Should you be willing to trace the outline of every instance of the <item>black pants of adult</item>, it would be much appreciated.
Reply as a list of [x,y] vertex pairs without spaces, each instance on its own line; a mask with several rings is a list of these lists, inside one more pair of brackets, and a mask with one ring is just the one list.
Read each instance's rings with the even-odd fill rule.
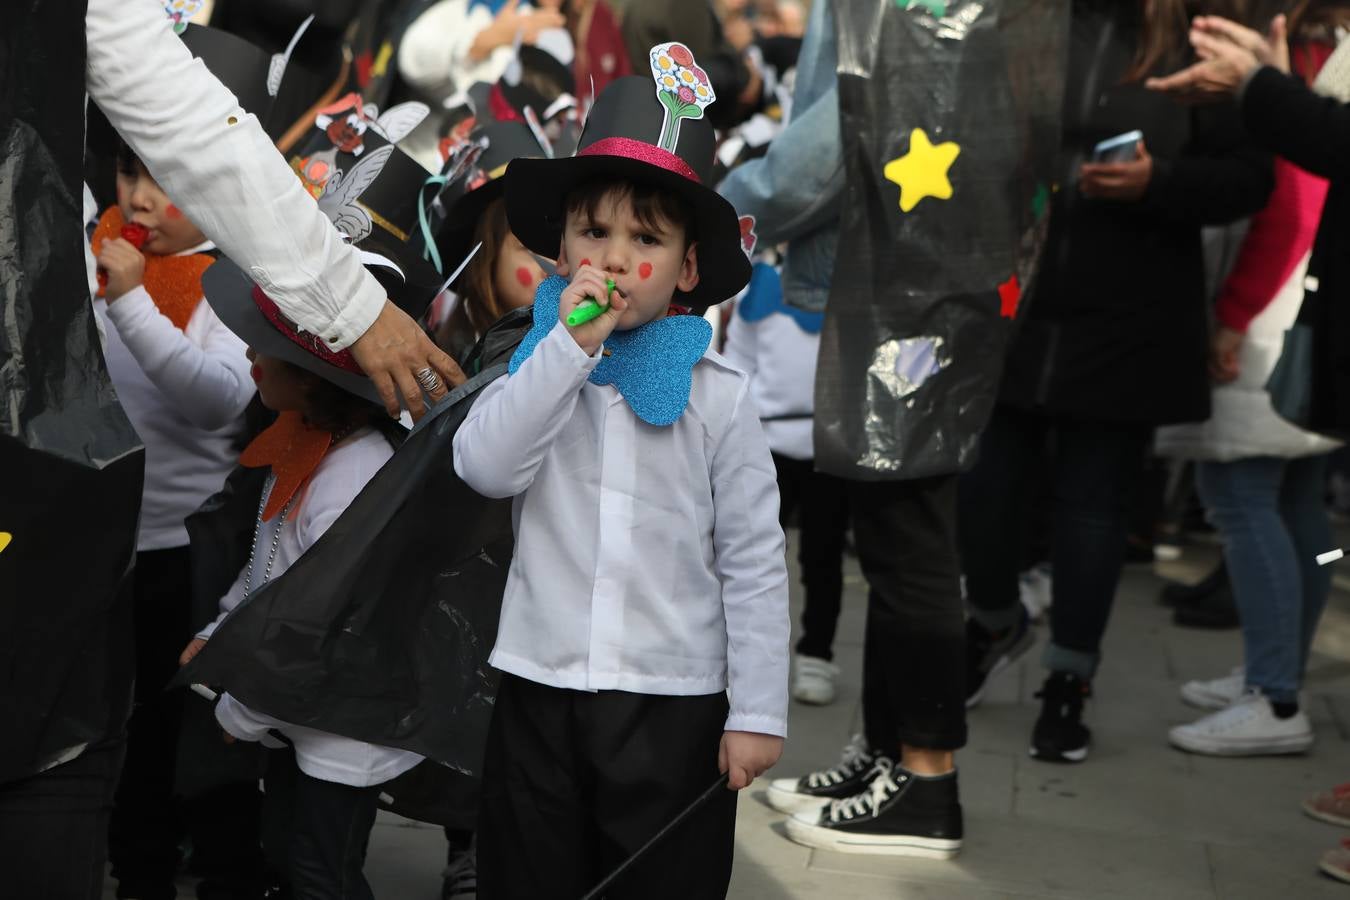
[[373,893],[362,871],[377,810],[379,786],[355,787],[314,778],[300,770],[291,747],[268,751],[263,812],[263,842],[268,861],[288,884],[294,900],[373,900]]
[[142,900],[171,900],[176,894],[174,883],[180,861],[180,845],[187,834],[193,837],[199,873],[231,880],[254,874],[262,866],[258,842],[258,819],[261,802],[255,783],[215,790],[185,805],[175,792],[178,746],[184,703],[190,699],[185,690],[164,691],[178,668],[178,659],[190,636],[190,564],[188,547],[138,553],[133,578],[136,678],[133,711],[128,724],[125,759],[108,828],[108,854],[118,886],[117,896]]
[[25,779],[0,785],[0,895],[28,900],[97,900],[103,896],[108,819],[125,745],[120,739],[91,747],[72,760]]
[[[728,709],[725,695],[660,696],[611,691],[592,693],[550,687],[505,674],[497,698],[487,744],[478,833],[478,889],[481,900],[578,900],[699,796],[719,777],[718,751]],[[709,900],[726,896],[733,856],[736,796],[729,789],[714,796],[623,875],[607,893],[608,900]]]
[[1092,679],[1099,661],[1101,644],[1124,562],[1129,515],[1152,429],[1146,425],[1085,421],[998,407],[982,437],[978,463],[961,479],[960,539],[970,613],[985,627],[995,631],[1014,625],[1021,614],[1018,581],[1022,558],[1022,540],[1031,504],[1027,477],[1049,452],[1052,532],[1053,602],[1050,613],[1051,639],[1044,656],[1047,668]]
[[796,512],[800,527],[799,560],[804,596],[802,619],[802,633],[796,645],[796,653],[830,661],[841,605],[843,581],[842,576],[843,555],[848,524],[847,484],[841,479],[815,470],[813,460],[800,460],[774,454],[780,498],[780,519],[785,525]]
[[856,548],[869,591],[864,650],[863,707],[865,733],[872,747],[897,753],[902,745],[928,750],[954,750],[964,746],[967,736],[964,700],[965,632],[956,541],[956,475],[888,482],[849,482],[849,497]]

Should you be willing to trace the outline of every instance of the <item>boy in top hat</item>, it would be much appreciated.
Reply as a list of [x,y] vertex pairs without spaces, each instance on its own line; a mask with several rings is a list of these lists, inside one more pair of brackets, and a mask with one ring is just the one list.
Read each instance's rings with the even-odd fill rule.
[[[732,790],[741,790],[779,758],[786,724],[788,655],[787,579],[773,463],[741,374],[710,349],[711,327],[686,309],[701,310],[740,291],[751,272],[734,210],[707,185],[715,139],[702,111],[714,94],[686,47],[667,43],[651,52],[656,81],[631,76],[609,85],[592,110],[575,157],[512,162],[505,177],[511,229],[530,250],[558,259],[557,273],[536,291],[533,327],[511,361],[511,374],[485,388],[454,441],[455,470],[485,496],[514,497],[516,546],[491,663],[504,672],[488,740],[479,828],[479,889],[482,897],[575,898],[593,887],[726,772]],[[711,897],[724,895],[731,873],[736,795],[721,790],[644,856],[611,887],[608,897]]]

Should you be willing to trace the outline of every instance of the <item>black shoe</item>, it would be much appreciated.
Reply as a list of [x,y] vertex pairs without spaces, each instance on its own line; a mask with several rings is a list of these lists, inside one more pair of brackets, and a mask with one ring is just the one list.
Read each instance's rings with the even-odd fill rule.
[[1019,605],[1020,617],[1017,624],[1000,633],[990,632],[973,619],[967,620],[966,633],[966,709],[972,708],[980,703],[991,679],[1007,668],[1030,649],[1035,643],[1035,634],[1032,629],[1030,617],[1025,608]]
[[452,849],[449,854],[447,866],[443,873],[441,896],[443,900],[475,900],[477,895],[476,849],[473,845],[466,849]]
[[1171,582],[1165,585],[1160,594],[1160,601],[1164,606],[1174,607],[1187,604],[1228,586],[1226,566],[1221,562],[1217,567],[1196,584],[1190,585],[1178,582]]
[[1069,673],[1053,672],[1035,696],[1043,700],[1042,709],[1034,727],[1030,756],[1039,760],[1057,762],[1080,762],[1086,759],[1091,738],[1090,730],[1081,722],[1084,703],[1091,694],[1091,683]]
[[1173,611],[1173,621],[1177,626],[1206,629],[1234,629],[1240,626],[1239,613],[1229,584],[1225,584],[1218,589],[1176,606]]
[[800,778],[780,778],[771,782],[767,795],[768,804],[780,812],[791,814],[807,810],[817,810],[830,800],[851,797],[866,789],[869,777],[879,756],[870,749],[865,738],[860,734],[854,736],[844,748],[840,761],[834,766],[812,772]]
[[956,772],[936,777],[918,777],[884,758],[877,762],[868,790],[853,797],[834,801],[819,811],[798,813],[787,822],[788,835],[795,841],[807,846],[849,853],[915,856],[938,859],[951,859],[960,850],[963,836],[963,819]]

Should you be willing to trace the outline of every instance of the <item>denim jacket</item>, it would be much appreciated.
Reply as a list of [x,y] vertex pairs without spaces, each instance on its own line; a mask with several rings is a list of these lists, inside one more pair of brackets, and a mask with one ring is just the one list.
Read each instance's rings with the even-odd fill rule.
[[754,215],[760,244],[773,245],[788,241],[782,276],[785,302],[796,307],[817,313],[825,308],[829,295],[839,234],[841,200],[845,186],[840,129],[835,28],[828,0],[815,0],[799,58],[790,121],[771,144],[766,155],[735,168],[718,188],[740,215]]

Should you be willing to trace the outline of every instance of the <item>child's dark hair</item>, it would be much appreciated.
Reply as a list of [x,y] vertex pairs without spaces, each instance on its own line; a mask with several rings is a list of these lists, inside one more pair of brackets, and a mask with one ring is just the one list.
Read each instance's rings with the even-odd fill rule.
[[308,384],[307,399],[308,405],[304,413],[306,422],[311,426],[336,433],[368,426],[383,430],[382,425],[391,421],[383,407],[341,388],[329,381],[283,360],[295,376]]
[[506,312],[497,296],[494,276],[498,257],[506,244],[510,233],[504,201],[499,198],[488,205],[478,218],[472,240],[475,244],[481,241],[482,247],[453,286],[461,299],[444,324],[437,331],[436,338],[439,345],[458,360],[474,346],[480,336]]
[[564,211],[567,215],[580,214],[594,219],[602,201],[607,197],[613,197],[617,202],[626,199],[631,203],[633,215],[642,226],[654,230],[665,230],[669,225],[681,226],[684,231],[685,251],[697,240],[693,207],[683,195],[656,185],[617,178],[603,177],[580,182],[567,194]]
[[137,175],[141,162],[136,154],[125,140],[118,135],[115,159],[116,171],[120,174],[131,176]]

